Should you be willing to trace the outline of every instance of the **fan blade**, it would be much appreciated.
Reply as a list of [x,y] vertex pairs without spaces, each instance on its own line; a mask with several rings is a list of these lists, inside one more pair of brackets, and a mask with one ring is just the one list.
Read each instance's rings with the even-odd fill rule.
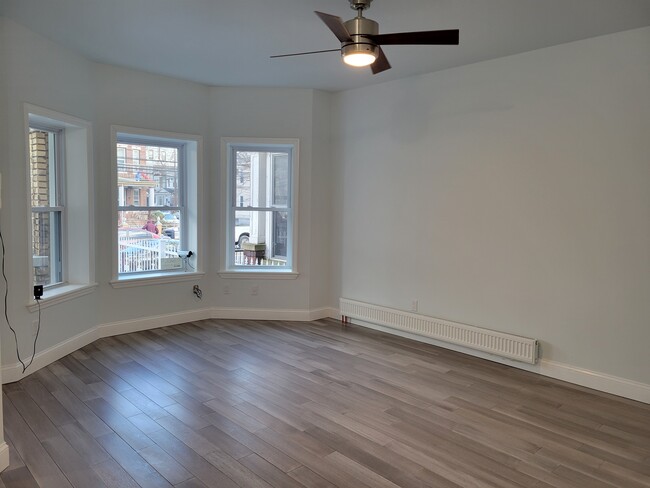
[[398,33],[369,35],[365,36],[380,45],[459,45],[459,29],[443,30]]
[[345,27],[343,22],[341,18],[337,16],[332,15],[317,11],[314,12],[327,26],[341,42],[351,42],[352,40],[349,33]]
[[378,56],[374,63],[371,64],[371,67],[373,74],[377,74],[391,68],[391,66],[387,59],[383,50],[378,46]]
[[339,51],[340,53],[340,48],[336,48],[338,49],[332,49],[315,51],[307,52],[293,53],[289,54],[275,55],[270,56],[270,58],[278,58],[296,56],[300,56],[302,55],[313,54],[330,52]]

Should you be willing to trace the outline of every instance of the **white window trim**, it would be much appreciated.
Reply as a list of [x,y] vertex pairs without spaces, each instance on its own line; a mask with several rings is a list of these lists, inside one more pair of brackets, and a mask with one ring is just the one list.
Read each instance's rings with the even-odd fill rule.
[[[68,217],[64,233],[68,236],[74,235],[75,239],[66,238],[63,251],[64,282],[50,287],[46,287],[40,302],[41,309],[68,301],[93,292],[97,285],[95,281],[95,252],[94,193],[92,124],[86,120],[27,103],[24,103],[24,124],[26,168],[27,201],[28,215],[31,215],[31,183],[29,159],[29,129],[31,124],[40,125],[63,129],[64,145],[66,149],[63,174],[65,179],[64,188],[86,189],[72,194],[68,192],[64,195]],[[33,282],[29,278],[26,293],[28,298],[26,306],[30,312],[37,310],[38,306],[33,299]],[[27,268],[31,274],[33,267],[31,217],[27,229],[30,250],[27,257]]]
[[[202,268],[203,238],[203,211],[204,205],[201,186],[203,179],[203,137],[198,135],[112,125],[111,130],[111,189],[112,231],[111,235],[112,267],[112,279],[110,283],[113,288],[122,288],[188,281],[203,276]],[[194,270],[188,271],[183,270],[157,271],[129,276],[119,276],[118,271],[117,215],[118,211],[117,190],[117,145],[118,133],[152,140],[159,139],[165,142],[174,141],[191,144],[196,162],[194,166],[186,163],[185,172],[185,199],[186,211],[191,219],[185,226],[187,234],[187,246],[196,255]]]
[[[299,219],[298,215],[299,173],[299,138],[263,138],[241,137],[222,137],[221,142],[221,204],[220,219],[221,223],[219,232],[220,244],[219,268],[217,271],[220,277],[224,278],[249,279],[278,279],[289,280],[296,279],[299,275],[298,249]],[[234,245],[235,239],[231,234],[229,223],[229,213],[231,209],[232,191],[231,179],[235,178],[234,170],[229,163],[229,154],[232,146],[241,146],[265,148],[272,145],[293,146],[292,158],[291,189],[291,213],[292,217],[291,250],[292,265],[291,269],[282,270],[271,268],[247,267],[235,268],[230,265],[229,257]]]

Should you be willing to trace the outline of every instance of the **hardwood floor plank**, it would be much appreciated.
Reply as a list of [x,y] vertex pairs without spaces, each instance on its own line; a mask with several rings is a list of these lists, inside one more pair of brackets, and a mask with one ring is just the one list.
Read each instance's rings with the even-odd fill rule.
[[98,475],[94,472],[90,466],[69,443],[62,435],[58,437],[50,438],[43,442],[43,446],[70,482],[76,488],[84,488],[91,487],[104,488],[106,486]]
[[85,402],[92,411],[106,423],[112,430],[111,434],[116,433],[126,441],[133,449],[138,450],[149,446],[153,444],[151,440],[131,422],[120,414],[109,405],[105,400],[99,398]]
[[193,475],[184,468],[169,455],[157,445],[154,445],[141,450],[138,453],[155,469],[166,479],[172,484],[175,485],[193,478]]
[[297,461],[269,444],[263,441],[258,437],[226,418],[216,413],[210,416],[211,424],[224,434],[229,436],[244,446],[284,472],[288,472],[300,466]]
[[207,486],[211,488],[236,488],[237,484],[215,467],[204,458],[164,429],[151,434],[157,445],[165,451],[181,465]]
[[142,488],[156,488],[171,487],[172,485],[168,482],[150,465],[128,444],[115,433],[111,433],[97,439],[102,446],[119,464]]
[[24,390],[29,394],[32,399],[48,417],[53,424],[59,427],[69,423],[74,422],[74,417],[70,415],[60,403],[45,387],[41,382],[35,379],[31,379],[30,381],[26,381],[23,385]]
[[93,469],[97,475],[101,478],[104,484],[109,488],[140,488],[140,487],[118,462],[111,458],[110,459],[102,463],[94,465]]
[[60,434],[56,426],[50,420],[40,408],[25,391],[16,391],[8,393],[7,398],[9,398],[16,409],[24,419],[28,426],[40,441],[44,441],[50,438],[56,437]]
[[110,459],[110,457],[97,441],[77,423],[76,422],[68,424],[59,427],[62,434],[83,459],[90,465],[100,464]]
[[276,488],[304,488],[304,486],[273,465],[257,455],[253,453],[240,459],[239,462],[248,469],[270,485]]
[[0,488],[73,487],[104,488],[178,487],[187,488],[334,488],[650,488],[650,406],[407,339],[327,319],[310,322],[211,319],[100,339],[18,382],[4,386],[5,436],[9,446],[10,466],[0,476]]
[[226,453],[235,459],[239,460],[239,459],[249,455],[253,452],[248,448],[211,424],[198,431],[200,435],[209,441],[220,450]]
[[289,476],[299,482],[307,488],[336,488],[336,486],[304,466],[301,466],[287,473]]
[[16,450],[36,481],[39,485],[54,488],[68,488],[72,486],[23,419],[7,396],[5,394],[3,401],[4,426],[6,435],[10,438]]

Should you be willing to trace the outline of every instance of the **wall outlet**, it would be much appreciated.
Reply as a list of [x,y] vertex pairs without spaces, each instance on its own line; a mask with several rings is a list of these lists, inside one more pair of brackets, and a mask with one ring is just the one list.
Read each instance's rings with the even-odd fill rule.
[[252,285],[251,290],[251,295],[256,296],[259,294],[259,285],[255,284],[256,285]]
[[418,300],[414,299],[411,302],[411,312],[418,312]]
[[230,285],[224,285],[223,288],[223,294],[227,295],[230,294],[231,294],[231,290]]

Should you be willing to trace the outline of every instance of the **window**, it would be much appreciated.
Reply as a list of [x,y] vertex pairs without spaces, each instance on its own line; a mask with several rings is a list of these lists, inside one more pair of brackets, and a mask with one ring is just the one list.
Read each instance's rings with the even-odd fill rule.
[[33,284],[44,285],[43,306],[47,306],[91,292],[94,288],[94,217],[92,193],[93,186],[92,167],[91,124],[83,120],[25,103],[25,127],[27,154],[27,170],[30,186],[29,199],[31,248],[30,273]]
[[64,245],[63,224],[65,218],[63,202],[63,193],[62,168],[64,155],[62,129],[54,129],[34,123],[29,126],[29,158],[31,190],[33,269],[33,284],[48,286],[59,284],[64,281],[64,272],[62,260],[62,249]]
[[[153,278],[193,271],[197,268],[195,258],[186,263],[179,256],[179,251],[190,250],[197,256],[198,199],[197,195],[198,139],[183,135],[113,127],[115,153],[117,208],[115,237],[116,247],[116,281],[138,278]],[[140,154],[147,154],[146,160],[140,159]]]
[[263,272],[296,273],[295,246],[296,227],[295,212],[297,188],[298,140],[280,140],[224,139],[222,145],[227,166],[227,203],[226,228],[223,234],[226,240],[224,262],[224,272]]

